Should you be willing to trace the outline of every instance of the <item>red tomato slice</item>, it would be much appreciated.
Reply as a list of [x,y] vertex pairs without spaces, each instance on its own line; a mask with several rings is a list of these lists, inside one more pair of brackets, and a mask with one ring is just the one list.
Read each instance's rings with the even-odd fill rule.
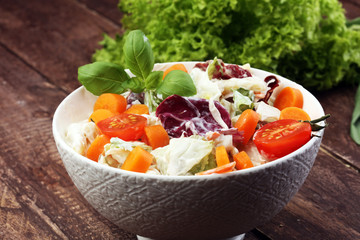
[[139,115],[122,113],[118,115],[108,118],[98,122],[97,125],[101,132],[106,135],[110,137],[117,137],[123,140],[128,141],[134,141],[140,139],[144,132],[144,127],[146,126],[147,120],[145,117]]
[[300,122],[296,120],[290,119],[284,119],[273,122],[267,124],[260,128],[254,135],[253,140],[259,152],[264,155],[268,158],[272,160],[282,157],[294,151],[302,146],[311,139],[311,127],[309,123]]

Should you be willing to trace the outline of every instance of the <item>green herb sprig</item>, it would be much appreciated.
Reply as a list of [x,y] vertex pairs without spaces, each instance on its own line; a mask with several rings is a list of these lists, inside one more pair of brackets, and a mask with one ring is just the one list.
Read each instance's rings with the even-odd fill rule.
[[360,145],[360,86],[359,84],[355,98],[355,105],[352,117],[350,128],[350,135],[355,142],[359,145]]
[[310,124],[312,131],[319,131],[325,128],[326,126],[327,128],[327,124],[323,125],[318,125],[317,123],[324,121],[331,116],[329,115],[331,114],[327,114],[317,119],[311,120],[312,121],[304,120],[306,121],[302,120],[298,121],[301,122],[305,122]]
[[152,71],[154,66],[154,58],[151,46],[149,41],[145,35],[141,30],[134,30],[129,33],[123,47],[123,53],[126,66],[135,76],[131,78],[122,66],[114,63],[104,62],[96,62],[82,66],[78,68],[78,80],[87,90],[95,95],[100,95],[103,93],[113,93],[120,94],[129,90],[137,93],[145,91],[154,91],[160,94],[164,97],[175,94],[183,96],[191,96],[196,94],[196,88],[189,74],[182,71],[172,71],[162,81],[163,71]]

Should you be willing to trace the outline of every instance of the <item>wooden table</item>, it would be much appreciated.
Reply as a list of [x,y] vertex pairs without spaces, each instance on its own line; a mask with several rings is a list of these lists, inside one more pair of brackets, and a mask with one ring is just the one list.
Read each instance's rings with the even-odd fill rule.
[[[62,0],[40,1],[0,0],[0,103],[1,111],[0,134],[0,239],[137,239],[134,235],[123,231],[100,215],[92,208],[80,194],[67,174],[53,141],[51,125],[54,111],[64,97],[80,85],[77,80],[77,67],[89,62],[92,54],[105,31],[111,35],[121,32],[119,21],[121,14],[116,6],[117,0],[96,1],[92,0]],[[355,87],[340,87],[330,91],[316,94],[326,111],[332,115],[314,166],[302,188],[282,211],[269,222],[247,233],[246,239],[360,239],[360,147],[349,138],[349,124],[354,104]],[[343,5],[348,9],[347,16],[352,18],[360,15],[360,3],[356,0],[346,0]]]

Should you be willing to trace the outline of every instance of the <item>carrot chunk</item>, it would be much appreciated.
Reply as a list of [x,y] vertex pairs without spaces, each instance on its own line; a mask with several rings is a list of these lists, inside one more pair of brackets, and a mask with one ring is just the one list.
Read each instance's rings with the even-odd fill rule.
[[254,166],[250,158],[246,152],[244,151],[242,151],[234,155],[233,156],[234,162],[236,162],[236,169],[240,170],[243,169],[250,168]]
[[94,123],[98,123],[100,121],[113,116],[116,114],[107,109],[97,109],[90,115],[89,120],[89,121],[93,121]]
[[156,149],[156,148],[165,146],[169,144],[169,138],[168,134],[162,125],[154,125],[152,126],[147,126],[144,128],[145,132],[144,136],[143,137],[143,141],[148,145],[152,147],[152,149]]
[[280,115],[280,120],[283,119],[287,119],[302,120],[306,120],[310,121],[311,119],[309,115],[302,109],[297,107],[288,107],[281,110]]
[[284,87],[286,88],[282,89],[276,98],[274,102],[274,107],[279,108],[277,109],[282,110],[287,107],[295,107],[302,108],[303,106],[303,96],[300,90],[290,87]]
[[242,144],[244,145],[248,144],[247,143],[253,135],[259,121],[259,115],[255,111],[251,109],[247,109],[241,114],[235,125],[239,132],[243,131],[243,137]]
[[186,68],[183,64],[177,63],[179,64],[175,64],[170,67],[164,71],[163,78],[164,79],[167,74],[173,70],[181,70],[187,73],[188,72]]
[[225,146],[220,146],[215,148],[215,154],[217,165],[218,166],[226,165],[226,164],[230,163],[229,157],[227,152]]
[[197,175],[203,175],[218,174],[232,172],[234,169],[236,163],[235,162],[231,162],[229,163],[224,165],[211,169],[201,172],[194,174]]
[[129,154],[121,167],[121,169],[131,171],[137,172],[144,173],[148,170],[153,160],[153,156],[148,152],[139,146],[136,146]]
[[125,111],[125,113],[132,114],[140,114],[138,115],[145,114],[149,114],[149,109],[147,105],[143,104],[135,104],[133,105]]
[[126,110],[127,105],[127,101],[125,97],[121,95],[117,94],[109,93],[104,93],[99,96],[94,105],[94,111],[98,109],[107,109],[112,112],[117,114],[122,113]]
[[110,137],[100,134],[102,135],[98,135],[91,144],[87,152],[86,157],[92,160],[97,162],[100,155],[104,150],[104,146],[108,143],[110,143]]

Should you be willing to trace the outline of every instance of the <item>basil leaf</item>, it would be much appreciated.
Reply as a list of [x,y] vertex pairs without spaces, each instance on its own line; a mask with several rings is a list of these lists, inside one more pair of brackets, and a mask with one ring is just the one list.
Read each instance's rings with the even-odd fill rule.
[[157,88],[161,82],[162,80],[163,75],[163,71],[154,71],[153,73],[152,71],[146,79],[145,82],[145,86],[147,90],[152,90]]
[[121,66],[117,64],[105,62],[95,62],[90,64],[85,65],[78,68],[78,80],[87,90],[95,95],[100,95],[103,93],[115,93],[120,94],[127,90],[123,85],[123,84],[131,79]]
[[132,73],[144,81],[153,69],[154,63],[154,58],[152,50],[149,41],[141,30],[134,30],[129,33],[124,44],[123,49],[124,56],[126,65]]
[[173,70],[167,74],[157,89],[157,92],[162,95],[163,98],[166,98],[168,96],[176,94],[176,95],[185,96],[191,96],[195,95],[197,91],[192,79],[189,74],[183,71],[179,70]]
[[352,115],[352,119],[350,129],[350,135],[355,142],[359,145],[360,145],[360,85],[359,85],[355,98],[355,107]]
[[134,78],[131,78],[123,84],[123,85],[125,89],[129,89],[133,92],[138,93],[140,93],[144,91],[144,87],[145,87],[143,82],[142,79],[141,79],[137,77],[132,77]]

